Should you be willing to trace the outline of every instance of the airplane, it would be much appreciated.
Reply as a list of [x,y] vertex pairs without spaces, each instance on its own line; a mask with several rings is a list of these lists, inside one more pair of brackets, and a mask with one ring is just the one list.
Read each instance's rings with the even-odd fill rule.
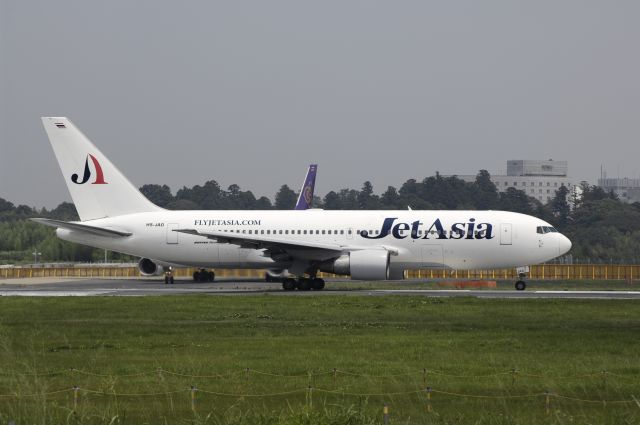
[[[152,204],[67,117],[42,117],[44,126],[80,219],[72,222],[41,218],[33,220],[57,228],[56,235],[64,240],[141,257],[139,268],[145,274],[162,265],[207,268],[287,269],[298,278],[285,278],[282,283],[283,290],[322,290],[326,284],[317,274],[324,272],[348,275],[355,280],[393,280],[403,278],[405,269],[434,268],[460,269],[500,269],[542,263],[568,252],[572,242],[548,223],[535,217],[507,211],[421,210],[329,211],[323,210],[169,211]],[[524,290],[527,284],[519,278],[515,289]]]

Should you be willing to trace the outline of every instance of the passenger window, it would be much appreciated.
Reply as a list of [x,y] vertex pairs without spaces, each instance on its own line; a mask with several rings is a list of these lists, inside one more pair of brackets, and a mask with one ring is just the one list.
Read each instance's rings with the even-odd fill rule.
[[344,230],[340,230],[340,234],[343,235],[344,234]]
[[322,234],[324,235],[325,234],[325,230],[322,230]]
[[283,231],[281,230],[279,230],[279,234],[283,234]]
[[332,231],[330,230],[326,231],[329,233],[327,234],[332,234]]

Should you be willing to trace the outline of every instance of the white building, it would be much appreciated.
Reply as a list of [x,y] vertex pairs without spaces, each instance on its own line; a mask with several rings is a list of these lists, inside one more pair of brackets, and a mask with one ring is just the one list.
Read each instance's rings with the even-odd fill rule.
[[621,201],[631,203],[636,202],[640,202],[640,179],[628,178],[607,178],[606,177],[598,179],[598,185],[607,192],[614,192]]
[[[567,161],[556,161],[551,160],[511,160],[507,161],[507,175],[497,175],[491,174],[491,179],[499,192],[504,192],[511,187],[515,189],[524,191],[529,196],[535,198],[544,204],[550,201],[554,197],[556,192],[561,186],[565,186],[569,189],[569,193],[573,193],[576,187],[575,183],[568,176],[568,166]],[[458,177],[466,181],[475,182],[476,175],[459,175]]]

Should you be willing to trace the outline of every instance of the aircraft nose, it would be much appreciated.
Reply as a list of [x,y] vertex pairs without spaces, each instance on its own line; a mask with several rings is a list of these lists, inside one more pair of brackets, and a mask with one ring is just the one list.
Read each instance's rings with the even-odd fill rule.
[[566,253],[571,249],[572,245],[571,241],[565,236],[561,234],[560,233],[558,240],[558,255],[562,255]]

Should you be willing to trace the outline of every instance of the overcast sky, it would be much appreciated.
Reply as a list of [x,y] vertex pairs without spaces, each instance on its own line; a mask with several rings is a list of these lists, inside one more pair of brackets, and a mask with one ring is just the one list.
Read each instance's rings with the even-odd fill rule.
[[571,177],[596,183],[602,164],[611,176],[639,177],[640,165],[640,1],[624,1],[344,1],[120,1],[58,1],[0,0],[0,196],[13,202],[50,207],[70,198],[39,119],[40,115],[67,116],[138,186],[147,183],[166,183],[174,190],[214,179],[224,187],[234,183],[271,198],[284,182],[297,189],[310,162],[319,163],[318,194],[343,187],[360,188],[364,180],[372,181],[376,192],[433,174],[472,174],[483,168],[497,175],[505,172],[507,159],[567,159]]

